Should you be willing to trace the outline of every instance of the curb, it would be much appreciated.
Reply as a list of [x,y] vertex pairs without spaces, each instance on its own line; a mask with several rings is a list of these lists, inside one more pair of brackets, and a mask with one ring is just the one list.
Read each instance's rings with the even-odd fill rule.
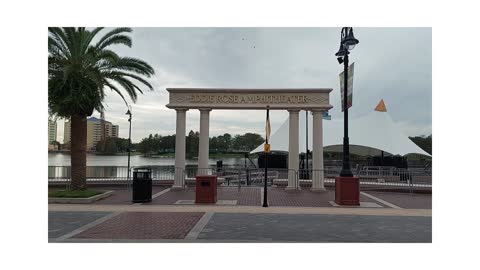
[[85,198],[50,198],[48,199],[48,203],[57,204],[89,204],[98,200],[103,199],[112,195],[114,191],[104,191],[106,192],[91,197]]

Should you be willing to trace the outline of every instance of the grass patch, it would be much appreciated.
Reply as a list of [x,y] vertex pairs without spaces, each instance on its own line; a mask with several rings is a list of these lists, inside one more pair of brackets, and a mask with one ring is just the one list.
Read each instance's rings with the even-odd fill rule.
[[75,191],[65,190],[49,191],[49,198],[87,198],[100,194],[104,193],[103,191],[91,190],[85,189],[87,190],[81,190]]

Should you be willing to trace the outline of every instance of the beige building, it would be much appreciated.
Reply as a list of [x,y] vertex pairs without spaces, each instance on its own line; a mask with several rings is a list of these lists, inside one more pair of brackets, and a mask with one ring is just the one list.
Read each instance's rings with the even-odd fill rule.
[[56,121],[53,121],[49,119],[48,124],[48,150],[58,150],[57,147],[58,146],[52,143],[56,141],[57,141],[57,125]]
[[55,141],[57,140],[57,125],[56,121],[49,120],[48,125],[48,143],[50,144]]
[[[93,117],[87,118],[87,150],[94,150],[97,144],[102,138],[102,127],[100,119]],[[111,122],[105,121],[105,137],[118,137],[119,125],[113,125]],[[66,121],[64,127],[64,143],[69,143],[71,139],[71,125],[69,121]]]

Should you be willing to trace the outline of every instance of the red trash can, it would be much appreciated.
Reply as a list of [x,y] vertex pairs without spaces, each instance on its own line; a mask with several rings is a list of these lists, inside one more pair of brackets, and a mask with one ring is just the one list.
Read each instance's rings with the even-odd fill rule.
[[217,176],[209,175],[205,175],[207,176],[196,176],[196,192],[195,203],[216,203],[217,201]]

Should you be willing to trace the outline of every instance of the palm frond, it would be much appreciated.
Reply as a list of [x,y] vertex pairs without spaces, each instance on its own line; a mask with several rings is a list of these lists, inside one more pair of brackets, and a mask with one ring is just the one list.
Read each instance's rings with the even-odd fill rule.
[[139,59],[134,58],[130,57],[122,57],[116,62],[114,64],[111,68],[115,70],[119,70],[135,72],[136,73],[149,77],[154,74],[154,69],[147,63]]
[[102,45],[102,43],[109,39],[111,37],[115,35],[127,32],[129,33],[132,32],[132,29],[127,27],[119,27],[121,28],[116,28],[112,30],[107,33],[96,43],[95,47],[100,48]]
[[104,82],[105,86],[109,87],[112,91],[116,92],[122,99],[125,103],[126,104],[128,104],[125,98],[122,93],[117,87],[112,84],[107,80],[105,78]]
[[117,44],[121,44],[131,47],[132,43],[132,41],[130,37],[125,35],[114,35],[106,40],[96,48],[102,50],[103,49],[109,46]]
[[124,88],[134,103],[137,99],[137,94],[135,90],[136,89],[140,91],[138,92],[144,93],[138,87],[129,80],[123,77],[119,76],[114,76],[110,78],[112,80],[119,84],[122,88]]
[[108,78],[120,76],[125,77],[129,77],[134,79],[140,82],[149,88],[149,90],[153,90],[153,87],[148,81],[137,75],[130,73],[118,71],[111,71],[113,72],[104,73],[104,76]]

